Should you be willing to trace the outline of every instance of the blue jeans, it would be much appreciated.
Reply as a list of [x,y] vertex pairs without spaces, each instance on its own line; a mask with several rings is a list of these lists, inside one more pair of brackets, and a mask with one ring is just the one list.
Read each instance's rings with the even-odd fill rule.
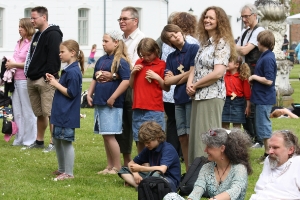
[[255,124],[256,132],[258,139],[267,139],[271,137],[272,131],[272,126],[270,118],[269,118],[272,107],[272,105],[260,105],[256,104],[255,107]]
[[165,130],[164,112],[160,111],[154,111],[139,109],[135,109],[133,110],[132,119],[132,125],[133,137],[134,141],[139,141],[138,138],[138,132],[140,127],[144,122],[149,121],[154,121],[161,125],[162,129]]
[[191,110],[192,102],[188,102],[188,103],[177,105],[175,105],[175,115],[177,131],[178,136],[184,135],[185,134],[189,134],[190,130],[190,124]]

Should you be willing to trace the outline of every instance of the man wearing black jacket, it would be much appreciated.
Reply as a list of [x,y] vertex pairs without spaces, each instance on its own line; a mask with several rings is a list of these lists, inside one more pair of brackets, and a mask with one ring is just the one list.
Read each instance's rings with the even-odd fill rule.
[[[39,6],[32,9],[31,12],[31,21],[34,27],[38,30],[34,36],[25,62],[24,72],[27,77],[27,83],[28,91],[33,111],[37,118],[37,137],[35,143],[29,146],[29,148],[44,148],[44,137],[45,131],[48,125],[48,121],[51,114],[52,102],[55,89],[45,81],[45,74],[49,73],[53,75],[57,78],[59,78],[58,73],[61,66],[61,62],[59,56],[59,46],[62,41],[63,34],[57,25],[48,24],[48,12],[47,8]],[[54,146],[50,144],[47,150],[52,150]],[[52,129],[50,125],[50,130],[52,133]]]

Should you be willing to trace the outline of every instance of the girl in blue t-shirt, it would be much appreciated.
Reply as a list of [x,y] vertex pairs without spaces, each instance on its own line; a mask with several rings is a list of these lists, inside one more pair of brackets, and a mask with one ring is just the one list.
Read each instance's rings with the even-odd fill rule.
[[[127,50],[125,44],[122,39],[122,35],[117,31],[111,31],[103,35],[103,49],[107,54],[101,57],[97,62],[95,66],[93,78],[88,91],[87,100],[90,106],[95,105],[94,120],[94,132],[103,136],[107,159],[107,165],[105,169],[97,173],[99,174],[116,174],[121,167],[120,156],[120,148],[118,143],[115,138],[115,134],[122,134],[122,118],[124,97],[124,93],[129,86],[130,68],[130,60],[127,54]],[[112,75],[112,81],[100,82],[103,78],[102,71],[109,71]],[[92,98],[93,92],[95,97]]]
[[169,54],[167,58],[166,64],[165,85],[176,85],[174,92],[175,110],[175,115],[177,130],[177,132],[181,146],[182,152],[186,167],[186,170],[188,170],[188,149],[190,126],[191,105],[191,101],[190,97],[186,94],[186,85],[188,78],[191,66],[194,67],[194,60],[200,45],[194,44],[190,44],[186,42],[183,32],[177,25],[170,24],[165,26],[161,34],[161,38],[163,42],[176,49],[175,51]]
[[[75,128],[80,128],[80,106],[82,86],[82,74],[84,71],[84,54],[79,48],[79,44],[73,40],[68,40],[61,43],[60,48],[60,53],[59,55],[62,63],[67,63],[67,65],[62,71],[59,83],[52,74],[46,73],[46,81],[51,85],[55,87],[56,89],[53,99],[50,122],[53,124],[53,140],[56,151],[58,163],[58,170],[54,171],[53,174],[57,175],[56,180],[63,180],[73,178],[74,154],[74,150],[72,143],[75,137]],[[79,63],[80,63],[81,72],[79,68]]]

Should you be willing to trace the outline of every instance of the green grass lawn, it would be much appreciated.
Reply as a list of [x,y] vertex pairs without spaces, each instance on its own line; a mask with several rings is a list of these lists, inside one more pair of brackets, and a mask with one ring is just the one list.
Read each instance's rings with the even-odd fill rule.
[[[132,187],[124,187],[123,182],[117,175],[97,175],[96,172],[105,168],[106,164],[106,157],[102,137],[93,133],[93,109],[82,109],[81,112],[87,115],[85,119],[81,119],[81,128],[76,130],[76,141],[74,142],[75,154],[74,179],[62,181],[53,181],[54,176],[50,173],[57,169],[57,162],[55,152],[45,153],[38,149],[21,151],[21,147],[11,146],[12,142],[6,142],[0,139],[0,150],[1,154],[0,159],[2,173],[0,173],[0,199],[48,199],[84,199],[119,200],[132,200],[137,199],[137,192]],[[257,164],[254,160],[263,154],[263,149],[251,149],[251,162],[254,172],[249,178],[249,182],[246,198],[248,200],[253,192],[255,184],[262,169],[262,165]],[[272,119],[273,125],[273,130],[284,129],[290,129],[296,132],[300,138],[300,134],[299,119]],[[295,92],[293,96],[295,102],[300,102],[300,82],[291,82]],[[49,130],[47,130],[45,141],[47,146],[49,141]],[[83,85],[83,90],[89,88],[89,83],[84,82]],[[132,156],[136,156],[136,149],[133,148]],[[184,166],[182,163],[182,171],[184,171]]]
[[296,64],[298,65],[294,65],[293,68],[290,73],[290,79],[299,79],[300,73],[300,64]]

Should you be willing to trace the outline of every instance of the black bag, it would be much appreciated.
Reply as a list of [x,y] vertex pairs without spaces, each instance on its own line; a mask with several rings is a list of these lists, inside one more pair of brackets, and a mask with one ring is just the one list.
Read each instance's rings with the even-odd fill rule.
[[9,114],[12,114],[12,109],[8,107],[5,107],[3,110],[5,114],[3,114],[3,118],[2,131],[3,134],[12,134],[12,122],[7,120],[6,116]]
[[7,121],[7,119],[5,118],[3,118],[2,131],[3,134],[10,134],[11,136],[12,132],[12,122],[11,121]]
[[[81,108],[93,108],[93,106],[90,106],[87,101],[87,96],[88,92],[86,89],[83,93],[82,91],[81,98]],[[94,93],[92,97],[93,99],[94,97]]]
[[[195,158],[187,173],[182,175],[182,179],[180,184],[179,187],[179,193],[181,196],[185,196],[189,195],[192,191],[194,187],[194,183],[195,183],[198,177],[200,170],[205,163],[209,162],[207,158],[203,156],[201,157],[199,157]],[[202,197],[208,197],[205,193]]]
[[0,107],[4,106],[5,107],[9,107],[7,106],[11,105],[11,98],[9,96],[5,96],[5,95],[1,90],[0,92]]
[[[155,170],[151,172],[150,175],[141,181],[138,187],[138,200],[162,200],[165,195],[171,192],[172,192],[171,188],[167,179],[165,179],[163,174],[162,172],[158,170]],[[153,174],[158,171],[162,177],[154,177]]]
[[300,116],[300,103],[293,103],[291,104],[293,108],[292,113],[298,116]]

